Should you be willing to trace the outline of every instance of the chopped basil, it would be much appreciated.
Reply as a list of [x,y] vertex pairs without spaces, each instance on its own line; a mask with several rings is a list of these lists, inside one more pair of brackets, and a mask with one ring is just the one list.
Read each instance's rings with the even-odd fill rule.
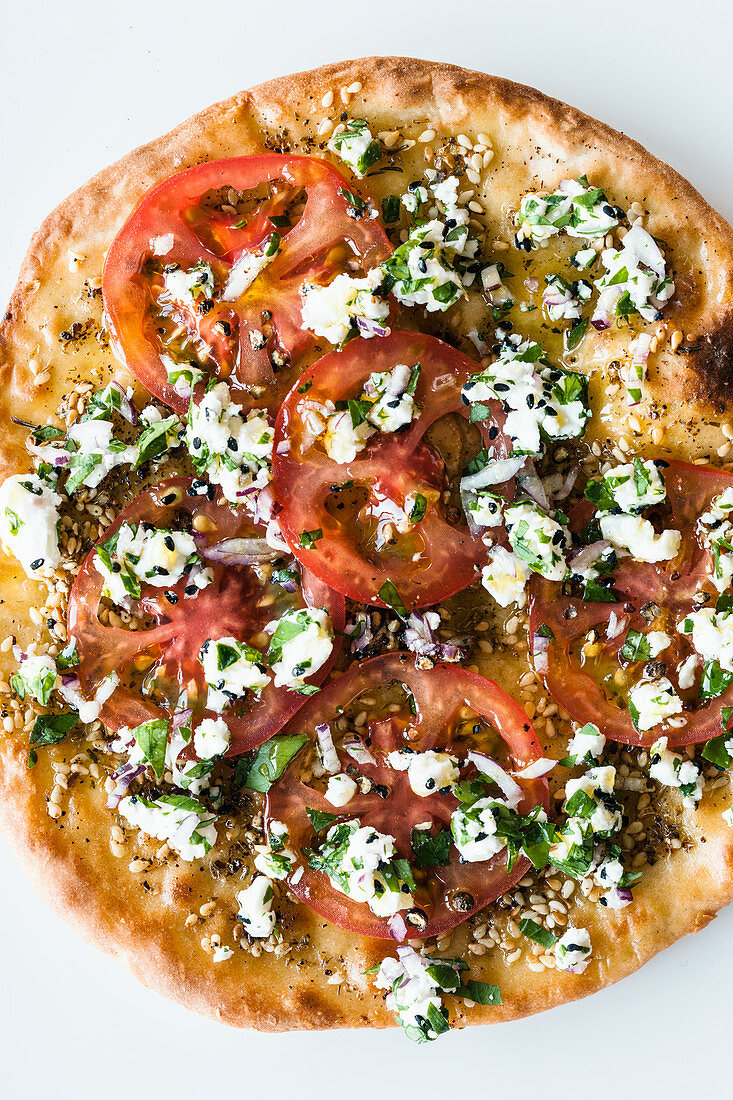
[[353,210],[356,217],[362,217],[367,209],[367,205],[363,199],[358,195],[343,187],[339,189],[339,193],[347,202]]
[[165,719],[154,719],[137,726],[132,732],[133,736],[144,756],[146,761],[151,765],[158,780],[162,779],[165,767],[169,730],[169,721]]
[[283,773],[290,762],[308,741],[308,736],[299,734],[283,734],[272,737],[257,749],[244,782],[245,787],[254,791],[265,793],[270,787]]
[[144,429],[137,441],[137,447],[138,453],[133,468],[137,469],[145,462],[161,455],[168,447],[168,435],[176,430],[180,423],[178,417],[172,416],[158,422],[154,422]]
[[722,694],[733,681],[733,674],[722,668],[717,660],[711,660],[704,663],[699,692],[700,700],[705,701],[715,698]]
[[36,444],[40,444],[59,439],[64,438],[65,432],[61,429],[51,425],[35,427],[31,433],[33,440]]
[[413,863],[416,868],[423,868],[441,866],[447,866],[450,862],[451,835],[450,830],[444,829],[432,836],[428,830],[412,828],[411,843],[413,855]]
[[382,201],[382,209],[383,219],[385,223],[390,224],[397,222],[400,214],[400,201],[398,195],[388,195]]
[[329,828],[337,819],[337,815],[321,811],[306,807],[306,812],[316,832],[320,832],[324,829]]
[[317,541],[323,538],[323,532],[321,528],[312,530],[301,532],[299,536],[299,544],[300,548],[313,549]]
[[313,386],[313,382],[309,380],[304,383],[300,386],[298,388],[297,392],[300,394],[304,394]]
[[557,941],[557,937],[551,932],[541,927],[538,923],[529,918],[525,918],[519,921],[519,928],[521,933],[547,949],[553,946]]
[[424,518],[427,507],[427,501],[424,495],[416,493],[414,497],[414,501],[408,517],[410,522],[414,524],[419,522]]
[[589,318],[584,318],[576,323],[569,331],[566,338],[566,347],[568,351],[574,350],[579,344],[585,335],[588,327],[589,322]]
[[62,671],[79,665],[79,658],[76,643],[76,639],[73,637],[55,659],[57,668]]
[[470,423],[475,423],[484,421],[492,417],[492,412],[489,406],[483,403],[477,402],[471,404],[469,416]]
[[380,588],[378,592],[379,597],[385,605],[393,609],[401,619],[406,619],[408,616],[407,609],[396,587],[389,578]]
[[546,638],[550,640],[555,640],[555,635],[552,629],[548,624],[542,623],[538,628],[536,632],[539,636]]
[[67,733],[76,726],[78,719],[76,714],[67,713],[58,715],[39,715],[36,720],[32,729],[29,740],[31,745],[50,745],[62,742],[65,738]]
[[[727,731],[722,734],[708,741],[705,745],[702,751],[702,757],[712,763],[717,767],[723,770],[729,769],[733,760],[733,756],[725,744],[731,740],[731,734]],[[724,710],[729,710],[732,708],[724,708]]]
[[642,633],[631,628],[627,634],[624,644],[619,652],[622,659],[631,662],[646,661],[650,659],[651,655],[651,649],[650,644],[646,636]]
[[502,1004],[501,994],[498,986],[478,980],[470,980],[457,992],[466,999],[469,999],[480,1005],[486,1006],[490,1005],[495,1006]]

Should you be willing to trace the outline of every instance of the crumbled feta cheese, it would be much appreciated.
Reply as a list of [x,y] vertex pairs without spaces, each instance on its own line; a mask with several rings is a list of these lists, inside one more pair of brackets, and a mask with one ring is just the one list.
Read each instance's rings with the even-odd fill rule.
[[541,574],[549,580],[560,581],[566,577],[568,570],[564,555],[570,544],[570,535],[566,528],[541,510],[532,502],[523,502],[505,507],[505,520],[509,539],[513,552],[524,561],[532,571]]
[[265,876],[259,874],[253,880],[249,887],[239,892],[236,896],[239,918],[245,926],[246,933],[252,938],[266,938],[270,936],[275,928],[277,918],[272,909],[274,894],[272,882]]
[[59,505],[62,499],[50,485],[36,474],[14,474],[6,478],[0,486],[0,539],[5,549],[17,559],[28,576],[49,575],[57,568],[61,560],[58,544]]
[[226,945],[218,945],[213,948],[212,959],[214,963],[218,963],[226,961],[232,957],[233,953],[233,949]]
[[170,269],[164,273],[164,289],[161,295],[161,301],[167,299],[179,307],[191,307],[198,298],[211,298],[215,290],[215,279],[213,271],[210,265],[202,261],[195,264],[189,271],[178,266],[169,265]]
[[202,858],[215,844],[217,839],[216,818],[200,803],[192,798],[180,795],[162,796],[151,801],[140,796],[133,795],[121,798],[117,810],[130,824],[149,836],[168,843],[185,861],[189,862]]
[[374,982],[378,989],[390,990],[385,1000],[386,1007],[396,1015],[401,1026],[412,1035],[413,1031],[423,1039],[437,1039],[437,1033],[430,1028],[429,1019],[436,1013],[444,1014],[440,994],[440,987],[428,971],[434,960],[424,958],[412,948],[407,946],[398,948],[398,958],[387,957],[382,960]]
[[629,692],[629,711],[636,729],[642,732],[649,730],[660,724],[671,716],[682,712],[683,704],[669,680],[665,676],[655,680],[641,679]]
[[692,654],[683,661],[678,667],[677,672],[678,685],[681,690],[686,690],[693,687],[700,664],[700,659],[696,654]]
[[665,303],[674,293],[674,283],[666,274],[666,264],[663,253],[651,235],[637,223],[625,235],[620,249],[605,249],[600,257],[607,272],[594,282],[599,295],[591,322],[598,328],[609,327],[613,316],[625,317],[636,312],[647,322],[658,319]]
[[[429,750],[405,755],[409,782],[413,792],[421,796],[426,797],[444,789],[452,787],[458,778],[458,768],[456,759],[447,753]],[[389,757],[390,763],[393,759],[401,754],[392,752]]]
[[585,495],[596,504],[599,511],[604,512],[618,508],[623,513],[637,513],[651,506],[663,503],[666,499],[666,488],[655,461],[643,461],[637,458],[633,462],[610,468],[599,479],[590,482]]
[[257,855],[254,861],[255,869],[268,878],[274,880],[283,880],[290,874],[297,859],[295,853],[286,846],[289,839],[287,827],[284,823],[274,820],[269,823],[269,844],[256,846]]
[[[188,533],[156,528],[142,523],[135,527],[124,522],[115,534],[97,547],[93,564],[104,580],[103,594],[117,605],[126,606],[131,598],[139,600],[143,585],[171,588],[185,575],[189,574],[199,559],[193,537]],[[199,589],[212,581],[211,573],[203,570],[202,583],[197,582]]]
[[578,974],[583,973],[590,961],[592,948],[590,936],[586,929],[570,927],[554,945],[554,951],[557,967],[562,970]]
[[539,454],[542,448],[541,433],[554,440],[576,438],[582,434],[590,414],[587,393],[587,379],[582,375],[541,364],[544,354],[540,345],[517,336],[506,338],[496,362],[471,376],[462,388],[462,400],[468,404],[493,400],[501,402],[506,418],[503,430],[512,438],[513,454]]
[[16,695],[22,700],[29,696],[35,699],[43,706],[47,705],[58,680],[57,668],[54,659],[47,654],[29,654],[22,661],[17,672],[11,677],[11,684]]
[[333,629],[327,611],[317,608],[305,608],[287,612],[275,623],[269,624],[267,630],[272,629],[273,633],[268,656],[276,687],[285,686],[297,691],[305,688],[304,680],[314,674],[329,658],[333,650]]
[[349,119],[344,128],[334,134],[328,143],[328,148],[339,156],[341,160],[349,166],[357,177],[362,178],[368,168],[381,158],[381,150],[378,142],[374,139],[364,119]]
[[608,837],[619,831],[623,822],[622,808],[614,796],[614,790],[616,771],[612,766],[590,768],[583,777],[568,780],[565,787],[565,812],[570,817],[579,817],[589,821],[594,834],[601,837]]
[[733,488],[729,488],[712,499],[708,511],[698,518],[697,532],[702,544],[710,550],[712,557],[712,570],[710,578],[719,592],[725,591],[733,582],[733,555],[728,547],[733,544]]
[[488,491],[478,491],[473,499],[468,499],[466,503],[467,512],[477,526],[488,527],[493,527],[501,525],[503,521],[502,499]]
[[672,640],[666,632],[662,631],[651,631],[645,636],[650,649],[650,657],[654,658],[670,646]]
[[226,499],[233,503],[242,503],[251,486],[263,488],[270,479],[270,468],[272,457],[273,431],[264,412],[256,409],[245,415],[241,407],[232,401],[229,389],[225,382],[219,382],[204,395],[199,403],[191,405],[186,433],[186,443],[195,468],[200,475],[206,475],[211,482],[220,486]]
[[605,748],[606,738],[594,724],[588,723],[575,733],[568,746],[567,755],[574,758],[576,764],[583,762],[588,763],[598,760],[602,757]]
[[330,776],[324,798],[332,805],[336,807],[341,807],[347,805],[352,799],[358,790],[357,785],[351,777],[343,773]]
[[695,612],[691,612],[678,623],[678,630],[685,635],[691,635],[691,641],[696,651],[704,660],[717,662],[723,670],[733,673],[733,612],[727,611],[718,612],[710,608],[704,608]]
[[615,548],[629,554],[636,560],[644,562],[652,562],[666,561],[675,557],[679,551],[682,534],[677,530],[665,530],[657,535],[651,522],[639,516],[622,514],[602,514],[599,523],[602,537],[612,543]]
[[181,396],[189,398],[194,388],[206,379],[207,374],[192,362],[180,363],[176,362],[169,355],[161,354],[160,359],[165,367],[168,381]]
[[454,842],[462,858],[468,862],[479,862],[491,859],[506,847],[506,839],[497,836],[497,824],[493,810],[504,805],[491,798],[481,798],[468,807],[461,807],[452,813],[450,827]]
[[209,687],[207,702],[209,709],[220,712],[250,691],[259,692],[271,682],[266,671],[264,657],[260,651],[231,637],[225,637],[216,640],[208,639],[203,643],[198,657],[204,671],[204,677]]
[[566,320],[579,320],[582,315],[582,303],[588,300],[592,292],[590,285],[585,280],[580,280],[575,283],[568,283],[560,274],[551,274],[546,276],[546,286],[543,292],[543,304],[549,320],[555,322]]
[[530,568],[511,551],[497,545],[488,550],[488,563],[482,567],[482,585],[501,607],[507,607],[514,602],[520,609],[526,604],[526,585],[531,573]]
[[346,464],[352,462],[358,453],[362,451],[370,438],[374,435],[376,430],[366,419],[354,425],[353,418],[349,409],[336,413],[328,418],[323,442],[327,455],[336,462]]
[[558,190],[551,193],[528,192],[522,199],[516,220],[519,226],[518,241],[527,240],[537,244],[545,242],[563,230],[570,236],[591,239],[603,237],[618,225],[619,218],[616,210],[611,206],[602,190],[590,187],[585,176],[575,180],[562,180]]
[[[389,304],[377,293],[383,280],[380,268],[374,268],[363,278],[354,278],[346,274],[338,274],[327,287],[304,282],[301,288],[302,306],[302,328],[306,329],[336,345],[341,345],[356,328],[364,339],[380,334],[380,328],[387,334],[389,330],[383,327],[389,316]],[[358,318],[374,323],[359,326]]]
[[326,873],[335,888],[358,902],[367,904],[372,912],[381,917],[390,917],[402,910],[411,908],[414,903],[410,887],[402,878],[395,864],[395,842],[393,837],[361,824],[357,818],[330,828],[320,851],[311,856],[311,866]]
[[665,786],[680,789],[683,796],[683,807],[694,808],[701,799],[704,779],[699,768],[693,761],[685,759],[667,748],[667,737],[662,737],[656,741],[650,750],[650,763],[649,772],[650,778]]
[[222,755],[228,750],[231,740],[231,734],[226,724],[222,718],[203,718],[196,728],[194,738],[194,745],[197,756],[203,760],[209,760]]

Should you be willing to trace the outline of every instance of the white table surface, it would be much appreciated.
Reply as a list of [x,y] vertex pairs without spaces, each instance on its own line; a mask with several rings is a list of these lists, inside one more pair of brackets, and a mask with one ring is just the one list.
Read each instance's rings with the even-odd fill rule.
[[[2,240],[0,295],[6,301],[31,233],[48,210],[95,171],[204,106],[263,79],[345,57],[393,53],[451,61],[537,86],[628,132],[683,172],[728,219],[733,218],[733,149],[729,121],[733,101],[732,20],[727,0],[554,4],[549,0],[509,3],[490,0],[349,3],[342,1],[206,4],[202,0],[0,1],[3,48],[0,68]],[[564,1095],[682,1097],[691,1090],[710,1100],[732,1095],[727,1069],[733,913],[725,912],[706,931],[677,945],[628,980],[592,998],[519,1023],[452,1034],[429,1046],[415,1048],[399,1032],[268,1035],[235,1032],[195,1016],[140,987],[121,966],[87,946],[40,901],[5,846],[0,842],[0,1095],[12,1100],[199,1096],[385,1098],[462,1096],[530,1098],[550,1089]]]

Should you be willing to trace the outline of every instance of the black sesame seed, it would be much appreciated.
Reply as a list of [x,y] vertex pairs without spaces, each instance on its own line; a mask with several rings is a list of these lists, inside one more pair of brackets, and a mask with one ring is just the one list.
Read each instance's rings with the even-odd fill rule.
[[164,544],[167,549],[171,551],[175,550],[175,544],[173,538],[169,535],[164,536]]

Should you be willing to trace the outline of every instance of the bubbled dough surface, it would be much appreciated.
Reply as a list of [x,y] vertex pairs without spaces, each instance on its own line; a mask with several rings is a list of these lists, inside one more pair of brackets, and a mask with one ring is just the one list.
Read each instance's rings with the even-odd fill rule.
[[[34,238],[0,332],[1,476],[27,468],[23,430],[10,423],[11,414],[37,423],[53,419],[59,400],[81,379],[103,384],[113,372],[125,385],[131,380],[92,335],[75,350],[62,351],[58,335],[75,321],[100,321],[100,299],[84,295],[84,279],[101,275],[104,253],[136,201],[160,179],[200,161],[263,151],[263,134],[291,143],[294,151],[318,151],[324,140],[314,137],[324,94],[360,79],[364,88],[349,104],[349,114],[367,117],[374,132],[399,128],[414,138],[428,125],[442,135],[490,133],[495,151],[484,201],[491,226],[487,237],[511,240],[510,219],[521,192],[584,173],[623,207],[637,199],[650,211],[645,227],[663,240],[680,289],[664,316],[666,324],[699,337],[692,352],[661,352],[650,361],[650,392],[669,435],[670,453],[693,459],[723,442],[718,427],[730,384],[726,359],[732,340],[733,233],[684,179],[628,138],[534,90],[459,68],[406,59],[375,58],[335,65],[273,81],[213,106],[96,176],[51,214]],[[110,816],[101,784],[88,780],[72,788],[58,823],[47,816],[45,798],[53,784],[50,760],[72,756],[78,745],[41,750],[37,767],[28,772],[25,737],[0,732],[0,823],[41,893],[92,942],[123,959],[143,982],[195,1009],[233,1024],[269,1029],[391,1025],[395,1021],[363,972],[383,955],[383,945],[351,936],[287,902],[280,907],[287,938],[308,938],[288,961],[237,951],[230,961],[215,966],[199,945],[202,933],[230,943],[236,885],[212,878],[203,868],[174,861],[137,876],[109,851]],[[582,977],[550,971],[535,975],[522,960],[508,967],[496,953],[471,960],[472,975],[500,985],[504,1007],[460,1011],[456,1022],[491,1022],[529,1014],[597,990],[631,972],[680,936],[704,926],[733,892],[733,832],[719,818],[726,802],[720,792],[695,815],[684,814],[684,830],[695,843],[648,868],[633,905],[616,913],[582,902],[573,917],[591,931],[594,959]],[[9,558],[0,554],[0,638],[13,632],[23,646],[36,635],[27,610],[42,599],[42,587],[20,575]],[[606,365],[623,354],[622,337],[606,333],[583,342],[576,367],[601,377]],[[358,185],[379,201],[388,190],[400,190],[425,167],[420,145],[405,158],[405,174],[377,176]],[[527,659],[484,657],[481,670],[514,693]],[[610,406],[592,433],[613,443],[624,430],[622,407]],[[460,306],[430,325],[437,334],[471,327],[470,309]],[[186,915],[214,897],[223,902],[204,927],[184,929]],[[37,392],[27,363],[32,357],[50,372],[50,381]],[[340,989],[325,983],[324,968],[345,972],[348,982]],[[127,845],[131,857],[159,847],[141,840]],[[603,404],[602,380],[591,384],[596,413]],[[541,338],[552,355],[552,338],[528,324],[526,334]],[[69,269],[69,248],[86,257],[76,272]],[[653,449],[647,437],[636,437],[634,450]],[[460,954],[461,934],[455,934],[450,953]],[[516,252],[501,257],[516,266]]]

